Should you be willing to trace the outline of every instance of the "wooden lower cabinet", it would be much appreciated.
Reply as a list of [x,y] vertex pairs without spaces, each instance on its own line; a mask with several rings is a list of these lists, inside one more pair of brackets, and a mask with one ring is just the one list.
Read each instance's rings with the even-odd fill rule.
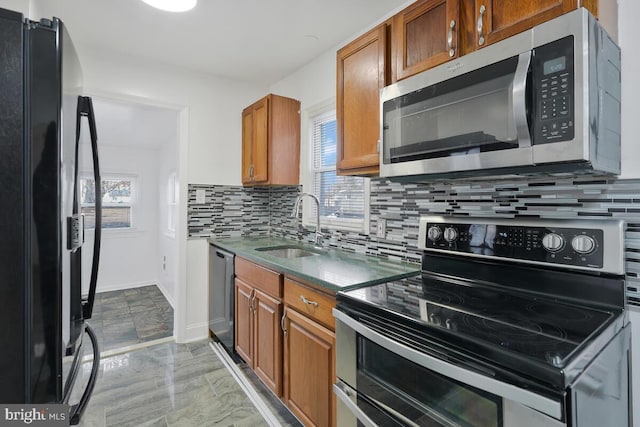
[[305,426],[334,426],[336,422],[335,409],[336,405],[332,387],[335,381],[335,333],[305,316],[291,309],[286,309],[284,325],[286,332],[284,340],[284,396],[285,402],[291,411],[302,421]]
[[235,350],[252,369],[265,385],[271,389],[306,426],[336,426],[336,403],[332,388],[335,381],[335,320],[331,312],[335,305],[335,296],[305,282],[286,277],[282,274],[236,256],[235,301]]
[[235,320],[234,324],[235,340],[235,350],[249,366],[253,366],[253,324],[251,302],[253,295],[253,288],[241,280],[237,278],[235,280]]
[[282,396],[282,335],[280,322],[281,318],[281,310],[282,302],[259,290],[255,290],[255,295],[253,303],[254,348],[253,359],[254,363],[253,368],[258,377],[278,396]]
[[236,257],[235,300],[235,350],[263,382],[268,387],[278,396],[282,396],[282,333],[280,323],[282,312],[282,275],[246,260]]

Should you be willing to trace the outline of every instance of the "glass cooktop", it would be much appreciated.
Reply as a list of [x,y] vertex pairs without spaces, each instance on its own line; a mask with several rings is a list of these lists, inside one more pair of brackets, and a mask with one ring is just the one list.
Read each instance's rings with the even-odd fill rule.
[[407,317],[420,324],[427,330],[436,330],[442,334],[450,334],[461,340],[467,340],[485,346],[493,346],[557,368],[562,368],[575,350],[609,321],[612,313],[533,296],[529,294],[507,292],[451,278],[433,277],[426,274],[410,278],[354,290],[342,293],[347,297]]

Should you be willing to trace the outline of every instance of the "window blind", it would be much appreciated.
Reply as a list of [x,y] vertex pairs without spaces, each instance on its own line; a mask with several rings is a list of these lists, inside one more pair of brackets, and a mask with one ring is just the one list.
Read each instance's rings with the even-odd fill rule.
[[[353,221],[362,224],[364,217],[364,178],[358,177],[336,175],[337,145],[337,131],[335,111],[315,117],[312,121],[313,165],[313,193],[317,195],[320,201],[320,214],[322,218],[334,223],[344,222],[354,226]],[[315,206],[313,206],[313,215],[315,215]]]

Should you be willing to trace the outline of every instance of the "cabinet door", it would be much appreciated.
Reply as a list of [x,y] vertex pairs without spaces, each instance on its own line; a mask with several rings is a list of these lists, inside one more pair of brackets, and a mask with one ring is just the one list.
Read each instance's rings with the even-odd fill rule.
[[255,290],[254,307],[254,353],[253,357],[254,363],[254,371],[269,388],[278,396],[282,396],[282,332],[280,323],[281,317],[281,307],[282,303],[278,300],[264,293],[259,290]]
[[253,105],[253,148],[252,152],[253,172],[253,182],[260,183],[268,181],[268,154],[269,132],[269,101],[267,96]]
[[305,426],[330,426],[335,425],[335,398],[332,391],[332,387],[335,380],[335,333],[291,309],[287,309],[285,318],[284,375],[285,380],[284,395],[285,402],[292,412],[302,421]]
[[236,351],[244,360],[249,366],[253,367],[253,336],[252,305],[253,288],[236,277],[235,281],[235,320],[234,324],[235,334],[235,347]]
[[387,50],[386,45],[386,38],[387,25],[383,23],[338,51],[337,57],[337,170],[339,175],[360,174],[377,174],[379,162],[378,146],[380,137],[380,108],[380,89],[386,85],[385,74]]
[[476,0],[476,46],[481,47],[491,44],[528,29],[538,24],[549,20],[575,9],[578,7],[578,0],[528,0],[510,1]]
[[394,16],[394,54],[396,62],[396,72],[398,80],[408,77],[457,57],[459,53],[459,0],[421,0]]
[[243,184],[249,184],[252,182],[253,168],[252,162],[253,140],[253,107],[249,107],[242,111],[242,181]]

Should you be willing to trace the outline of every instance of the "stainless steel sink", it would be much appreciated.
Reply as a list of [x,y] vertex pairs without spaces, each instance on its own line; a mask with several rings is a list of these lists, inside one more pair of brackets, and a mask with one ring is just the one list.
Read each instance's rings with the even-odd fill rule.
[[320,255],[320,253],[300,248],[296,246],[274,246],[272,247],[265,247],[257,248],[256,250],[276,257],[283,258],[299,258],[304,257],[315,256]]

